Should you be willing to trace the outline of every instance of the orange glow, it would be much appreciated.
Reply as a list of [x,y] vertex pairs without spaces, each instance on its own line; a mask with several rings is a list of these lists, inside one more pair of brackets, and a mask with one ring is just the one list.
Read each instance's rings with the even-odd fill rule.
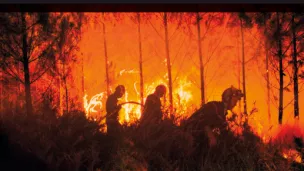
[[[191,106],[192,94],[189,90],[188,92],[187,89],[192,84],[185,79],[179,79],[178,86],[174,92],[174,98],[176,109],[176,114],[182,115],[183,114],[189,114],[191,113],[186,113],[188,106]],[[140,108],[141,110],[141,105],[131,104],[123,104],[123,107],[119,114],[119,121],[122,125],[122,123],[132,123],[140,119],[141,113]],[[87,98],[87,94],[83,97],[84,101],[84,107],[87,117],[92,116],[90,115],[95,115],[105,108],[103,105],[103,100],[105,93],[103,92],[93,96],[88,102]],[[138,88],[136,88],[136,82],[132,90],[127,90],[123,98],[122,98],[124,102],[133,101],[129,99],[135,99],[134,101],[140,103]],[[146,86],[144,94],[148,95],[153,93],[156,86],[160,84],[168,85],[162,80],[153,82],[152,84]],[[135,97],[129,97],[129,91],[136,95]],[[135,73],[132,69],[130,73]],[[120,73],[124,72],[126,70],[122,70]],[[144,96],[144,101],[146,98]]]
[[[283,128],[278,125],[278,83],[272,67],[266,71],[265,64],[265,56],[261,34],[256,26],[249,29],[244,29],[245,49],[245,58],[249,61],[246,65],[246,74],[247,104],[248,114],[252,109],[257,108],[248,118],[249,124],[258,135],[266,142],[277,135]],[[237,72],[241,64],[241,39],[238,27],[230,28],[226,25],[217,26],[205,34],[207,29],[204,22],[201,22],[201,35],[206,35],[202,41],[202,50],[205,78],[205,84],[206,102],[213,101],[220,101],[223,90],[232,85],[238,87],[238,77],[243,74]],[[196,24],[189,25],[190,32],[186,28],[178,27],[178,22],[168,22],[169,47],[172,69],[174,107],[176,116],[188,117],[200,104],[200,78]],[[131,17],[135,13],[116,13],[121,16],[119,20],[115,20],[112,13],[106,13],[106,36],[109,65],[110,88],[114,89],[117,85],[122,84],[126,87],[126,93],[121,102],[131,101],[140,102],[139,54],[137,24]],[[84,86],[87,96],[81,91],[81,60],[75,66],[72,72],[76,89],[70,89],[72,95],[76,97],[91,97],[106,91],[103,34],[100,14],[94,13],[86,13],[90,20],[84,27],[78,55],[79,59],[83,58],[83,64]],[[149,13],[149,20],[142,18],[141,28],[144,88],[144,100],[149,94],[154,92],[154,88],[159,84],[168,85],[163,23],[160,13]],[[140,118],[140,105],[126,103],[120,113],[120,122],[132,123]],[[284,91],[284,107],[283,125],[294,125],[292,100],[293,92]],[[86,113],[101,110],[100,114],[104,116],[104,105],[106,97],[102,99],[88,100],[88,104],[92,101],[90,105],[86,105]],[[271,121],[267,116],[267,97],[265,76],[266,72],[270,73],[271,91],[270,103],[271,115]],[[304,94],[302,90],[299,94],[299,106],[304,106]],[[241,108],[235,106],[234,111],[238,116],[243,110],[243,101],[241,101]],[[299,129],[303,129],[304,122],[301,116],[299,120]],[[168,90],[166,99],[163,99],[163,104],[168,107]],[[86,100],[78,101],[84,106]],[[285,78],[286,84],[289,80]]]
[[283,153],[283,157],[290,160],[298,162],[298,163],[302,163],[301,154],[295,150],[291,149],[287,150],[282,150],[284,151]]

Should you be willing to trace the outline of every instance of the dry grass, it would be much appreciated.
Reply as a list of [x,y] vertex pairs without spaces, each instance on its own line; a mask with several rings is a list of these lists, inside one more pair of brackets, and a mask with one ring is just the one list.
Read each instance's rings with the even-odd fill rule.
[[38,113],[34,116],[25,116],[23,113],[12,115],[8,112],[2,115],[2,124],[11,142],[19,144],[21,148],[35,155],[47,164],[51,170],[87,170],[91,171],[100,170],[126,170],[135,171],[156,170],[181,171],[204,170],[283,170],[292,170],[290,162],[281,157],[280,153],[280,146],[273,144],[265,144],[248,129],[244,129],[243,134],[239,136],[234,135],[228,131],[220,135],[217,139],[217,143],[214,147],[210,148],[203,146],[199,150],[192,135],[181,127],[174,124],[174,118],[166,119],[159,125],[149,125],[144,127],[140,127],[136,123],[130,126],[124,126],[124,133],[117,139],[113,139],[98,131],[101,126],[96,122],[87,120],[82,112],[74,111],[59,118],[53,117],[56,115],[50,111],[45,111],[48,115]]

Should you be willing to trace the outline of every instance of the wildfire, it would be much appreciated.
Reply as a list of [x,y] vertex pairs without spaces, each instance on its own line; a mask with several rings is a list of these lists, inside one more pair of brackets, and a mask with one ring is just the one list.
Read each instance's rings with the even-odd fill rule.
[[[96,113],[101,110],[103,106],[102,104],[102,100],[104,96],[105,93],[103,92],[101,93],[97,94],[93,96],[90,100],[89,102],[87,99],[87,94],[85,94],[84,98],[83,96],[84,102],[84,107],[86,115],[86,117],[90,117],[88,116],[92,113]],[[95,109],[98,107],[98,110]]]
[[124,74],[125,73],[134,74],[132,73],[137,73],[139,72],[133,69],[134,70],[128,70],[124,69],[120,71],[119,74],[120,76]]
[[291,149],[287,150],[286,149],[283,153],[283,157],[287,159],[291,159],[289,160],[295,161],[299,163],[303,163],[302,162],[301,156],[298,151]]
[[[174,100],[175,104],[176,114],[180,116],[191,112],[188,110],[189,106],[192,106],[193,95],[188,89],[193,84],[185,78],[178,80],[177,85],[173,92]],[[140,119],[141,115],[141,106],[134,104],[124,104],[119,114],[119,123],[125,123],[129,124],[134,122],[139,119]],[[96,114],[103,109],[103,105],[102,101],[105,97],[105,93],[103,92],[93,96],[89,101],[87,98],[87,93],[84,97],[84,107],[87,117],[92,116],[90,115]],[[140,94],[137,82],[132,82],[131,89],[127,89],[123,99],[126,103],[131,100],[140,103]],[[164,78],[153,82],[150,84],[145,84],[144,91],[144,101],[146,100],[146,96],[153,93],[157,85],[162,84],[168,87],[166,83],[166,74]],[[133,74],[138,72],[134,70],[122,70],[119,72],[121,76],[124,73],[129,73]],[[166,108],[167,102],[165,97],[163,104]],[[131,95],[133,92],[133,96]]]

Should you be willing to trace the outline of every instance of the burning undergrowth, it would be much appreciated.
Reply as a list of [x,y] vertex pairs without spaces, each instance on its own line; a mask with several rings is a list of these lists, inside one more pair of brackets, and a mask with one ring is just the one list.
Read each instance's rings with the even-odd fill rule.
[[[282,147],[274,143],[265,143],[257,136],[253,133],[248,125],[242,124],[242,131],[239,135],[230,130],[219,135],[215,145],[211,147],[203,146],[197,146],[194,137],[180,125],[174,124],[178,118],[172,117],[167,117],[158,125],[154,125],[140,126],[136,121],[130,124],[123,125],[123,133],[118,137],[110,137],[100,131],[104,125],[98,120],[94,121],[86,118],[85,113],[77,111],[71,111],[70,113],[57,117],[55,113],[52,115],[42,115],[40,112],[32,116],[27,116],[21,113],[12,115],[8,112],[2,118],[3,132],[9,136],[9,142],[18,146],[25,152],[34,156],[47,166],[49,170],[161,170],[190,170],[258,170],[291,170],[291,161],[286,160],[282,154]],[[53,113],[55,111],[51,110],[43,113]],[[15,150],[15,154],[21,152]],[[209,140],[203,143],[208,144]]]

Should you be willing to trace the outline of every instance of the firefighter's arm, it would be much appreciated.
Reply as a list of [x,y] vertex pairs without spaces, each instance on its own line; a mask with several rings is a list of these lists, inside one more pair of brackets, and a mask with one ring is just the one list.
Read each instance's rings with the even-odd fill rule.
[[216,143],[216,138],[214,134],[210,128],[209,126],[205,126],[205,131],[209,139],[209,142],[210,146],[214,146]]

